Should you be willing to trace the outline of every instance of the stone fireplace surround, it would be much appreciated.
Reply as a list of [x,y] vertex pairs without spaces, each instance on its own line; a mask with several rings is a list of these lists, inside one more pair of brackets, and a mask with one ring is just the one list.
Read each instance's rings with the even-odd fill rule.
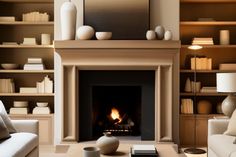
[[78,80],[80,70],[155,70],[155,142],[172,142],[179,143],[178,118],[179,109],[178,105],[179,101],[178,97],[179,83],[179,57],[180,41],[157,41],[135,40],[121,40],[99,41],[93,40],[91,41],[55,41],[55,61],[56,77],[55,81],[56,85],[55,108],[55,143],[75,142],[79,141],[78,136],[77,108],[79,104],[78,101],[79,100],[77,87],[79,87]]

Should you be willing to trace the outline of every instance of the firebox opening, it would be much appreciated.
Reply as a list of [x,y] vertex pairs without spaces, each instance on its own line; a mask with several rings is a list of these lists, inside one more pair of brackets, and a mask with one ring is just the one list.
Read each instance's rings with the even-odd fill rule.
[[141,86],[92,86],[92,93],[93,115],[93,137],[98,138],[104,132],[110,132],[114,135],[119,136],[140,136],[141,116],[141,90],[142,92]]

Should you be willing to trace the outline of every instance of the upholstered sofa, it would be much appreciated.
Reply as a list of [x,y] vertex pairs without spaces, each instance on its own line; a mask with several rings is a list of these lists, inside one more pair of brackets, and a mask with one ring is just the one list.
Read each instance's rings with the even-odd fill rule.
[[38,143],[38,121],[36,120],[11,120],[17,132],[15,133],[10,134],[11,136],[10,138],[3,140],[0,141],[0,157],[37,157],[39,156]]
[[208,157],[236,157],[236,144],[234,144],[235,139],[236,137],[223,134],[227,129],[229,123],[229,119],[210,119],[208,122]]

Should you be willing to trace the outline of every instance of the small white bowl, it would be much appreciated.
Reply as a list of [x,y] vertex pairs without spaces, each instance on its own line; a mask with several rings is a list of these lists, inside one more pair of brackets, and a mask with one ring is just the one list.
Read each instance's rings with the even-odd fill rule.
[[22,108],[25,107],[23,108],[28,107],[28,101],[14,101],[13,104],[14,107],[18,108]]
[[48,102],[38,102],[36,103],[38,107],[47,107],[48,106]]
[[96,32],[96,38],[99,40],[108,40],[112,38],[112,32]]
[[2,68],[7,69],[5,70],[17,69],[19,65],[20,64],[8,63],[3,63],[2,65],[1,63]]

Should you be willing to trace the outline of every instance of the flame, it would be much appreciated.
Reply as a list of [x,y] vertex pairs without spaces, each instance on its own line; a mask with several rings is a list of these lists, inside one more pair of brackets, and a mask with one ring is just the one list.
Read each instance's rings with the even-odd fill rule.
[[118,119],[119,120],[118,123],[121,122],[122,119],[121,118],[119,114],[119,112],[116,108],[112,108],[111,111],[110,117],[111,116],[113,120]]

